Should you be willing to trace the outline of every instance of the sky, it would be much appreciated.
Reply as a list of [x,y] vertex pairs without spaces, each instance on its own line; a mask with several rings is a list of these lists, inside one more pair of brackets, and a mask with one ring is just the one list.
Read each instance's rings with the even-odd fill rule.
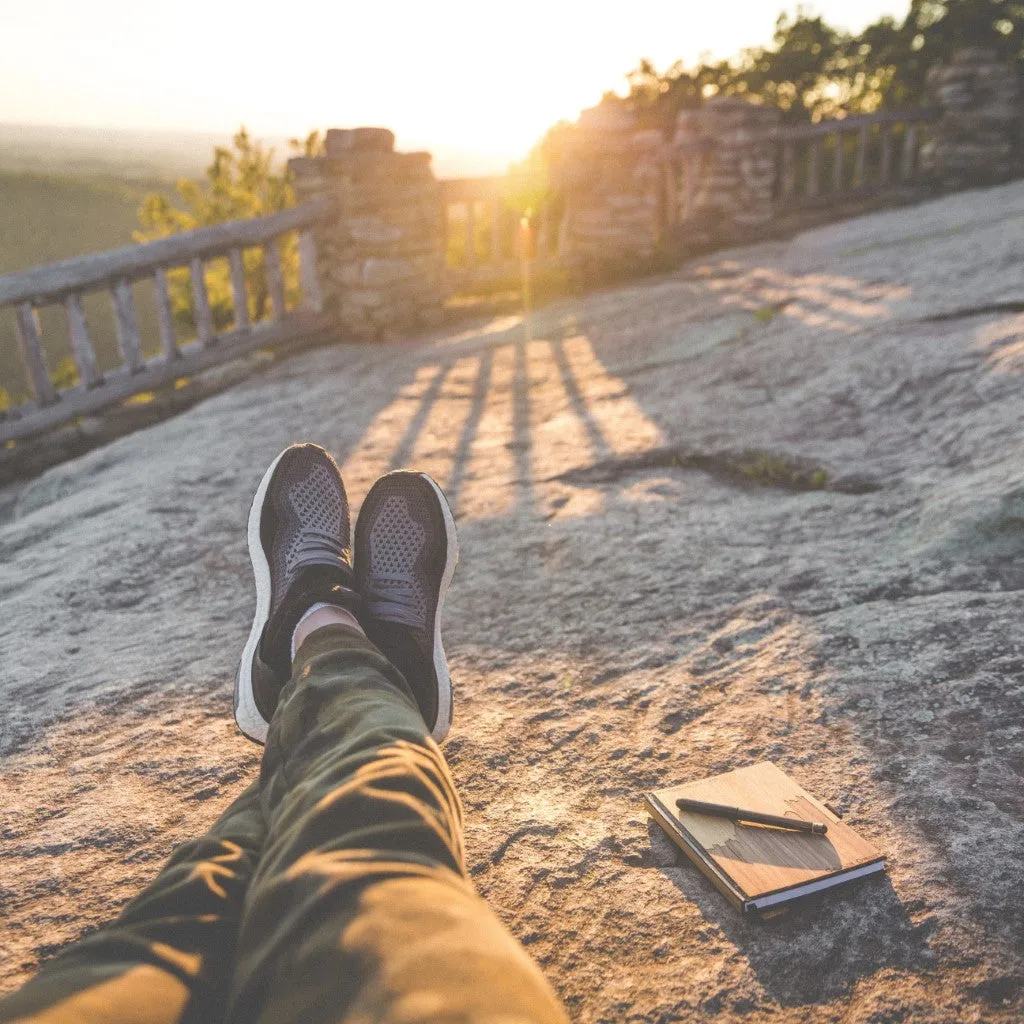
[[[300,135],[314,128],[380,125],[394,129],[400,149],[430,149],[440,163],[462,162],[480,173],[496,172],[523,155],[557,119],[572,119],[609,89],[623,90],[626,73],[645,57],[663,69],[679,58],[693,64],[702,53],[727,58],[743,47],[768,42],[782,0],[731,0],[727,3],[645,0],[642,5],[616,0],[516,0],[503,4],[488,0],[296,0],[276,1],[176,0],[173,4],[128,0],[3,0],[0,30],[7,43],[0,72],[0,122],[232,132],[242,122],[259,136]],[[821,0],[805,5],[837,25],[856,30],[887,12],[903,17],[908,0]]]

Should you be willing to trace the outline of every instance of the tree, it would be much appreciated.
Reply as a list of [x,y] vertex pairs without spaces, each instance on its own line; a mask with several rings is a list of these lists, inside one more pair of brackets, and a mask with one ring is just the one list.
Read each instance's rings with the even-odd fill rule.
[[[288,169],[276,169],[275,150],[253,139],[243,125],[233,137],[231,148],[218,146],[202,181],[180,179],[176,187],[178,206],[164,193],[150,193],[138,212],[142,229],[134,234],[137,241],[146,241],[227,221],[272,215],[294,205],[295,197]],[[226,259],[217,259],[207,265],[205,279],[215,326],[221,330],[234,320],[230,273]],[[250,320],[255,323],[269,312],[269,296],[262,248],[243,250]],[[187,268],[175,268],[167,276],[175,318],[189,325],[194,324],[191,283]],[[288,300],[299,294],[297,241],[291,234],[282,239],[281,258]],[[317,131],[301,140],[290,139],[290,148],[307,156],[319,155],[323,143]]]
[[979,46],[994,50],[1000,59],[1017,63],[1024,73],[1024,0],[913,0],[902,23],[886,15],[856,35],[831,27],[821,16],[811,16],[803,7],[779,15],[770,45],[745,49],[732,60],[713,63],[705,60],[688,70],[679,61],[661,74],[646,60],[627,75],[629,90],[626,100],[635,106],[643,124],[669,128],[679,110],[695,106],[711,95],[743,95],[779,107],[790,121],[804,121],[887,108],[913,107],[927,102],[926,73],[935,64],[948,61],[957,49]]

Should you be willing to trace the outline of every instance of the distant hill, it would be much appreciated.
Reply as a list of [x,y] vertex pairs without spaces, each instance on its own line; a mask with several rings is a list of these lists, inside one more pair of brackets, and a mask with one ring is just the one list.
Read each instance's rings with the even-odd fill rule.
[[[229,143],[229,136],[210,133],[117,128],[64,127],[0,123],[0,170],[29,171],[63,175],[95,175],[114,176],[124,180],[173,179],[182,176],[197,176],[210,161],[215,145]],[[285,139],[267,139],[283,157],[288,153]]]
[[[23,171],[64,176],[101,176],[133,181],[199,176],[210,162],[215,145],[230,143],[229,134],[123,128],[92,128],[0,123],[0,171]],[[504,159],[473,153],[460,148],[429,147],[434,156],[434,170],[438,177],[464,177],[504,173],[506,166]],[[273,146],[279,158],[286,159],[291,152],[286,137],[261,137],[261,141]]]

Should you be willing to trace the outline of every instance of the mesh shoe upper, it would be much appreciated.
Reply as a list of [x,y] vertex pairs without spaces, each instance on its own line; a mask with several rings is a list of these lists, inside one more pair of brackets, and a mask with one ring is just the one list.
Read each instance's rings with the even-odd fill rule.
[[350,520],[348,503],[338,466],[325,450],[314,444],[300,444],[288,448],[277,465],[267,493],[260,523],[261,542],[270,567],[271,595],[269,619],[260,644],[260,658],[278,674],[288,678],[291,635],[301,615],[317,600],[352,606],[354,598],[350,551]]
[[[361,509],[355,535],[356,585],[362,597],[360,620],[368,636],[399,670],[413,690],[428,726],[436,732],[439,706],[439,685],[451,690],[447,669],[435,626],[446,583],[445,576],[456,542],[446,526],[441,494],[423,474],[400,471],[383,476],[370,491]],[[438,664],[442,665],[445,679],[438,679]],[[450,708],[450,693],[445,700]]]

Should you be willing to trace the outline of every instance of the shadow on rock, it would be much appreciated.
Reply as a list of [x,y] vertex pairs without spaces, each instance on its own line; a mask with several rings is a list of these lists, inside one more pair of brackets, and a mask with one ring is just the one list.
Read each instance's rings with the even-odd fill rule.
[[684,897],[694,903],[708,921],[716,924],[749,964],[759,983],[784,1007],[828,1002],[850,991],[860,981],[884,969],[917,970],[934,965],[934,955],[927,945],[929,926],[914,926],[887,876],[877,875],[856,881],[834,891],[807,898],[793,905],[784,916],[768,920],[741,916],[677,849],[654,822],[648,824],[653,859]]

